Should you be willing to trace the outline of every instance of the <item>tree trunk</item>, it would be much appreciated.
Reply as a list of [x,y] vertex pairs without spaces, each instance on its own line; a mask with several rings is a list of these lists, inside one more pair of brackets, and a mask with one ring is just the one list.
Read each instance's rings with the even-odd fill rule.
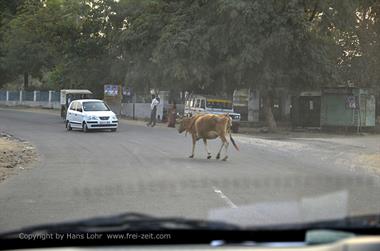
[[28,72],[24,72],[24,89],[27,90],[28,88],[29,80],[29,76]]
[[273,107],[273,100],[272,93],[266,93],[268,94],[264,95],[264,112],[266,123],[268,127],[269,131],[274,132],[277,130],[277,124],[274,117],[272,109]]

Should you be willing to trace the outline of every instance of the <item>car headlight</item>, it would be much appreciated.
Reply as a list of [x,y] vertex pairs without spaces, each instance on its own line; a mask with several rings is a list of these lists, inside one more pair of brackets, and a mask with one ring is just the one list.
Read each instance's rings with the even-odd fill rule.
[[113,120],[117,120],[117,116],[115,115],[114,115],[110,118]]

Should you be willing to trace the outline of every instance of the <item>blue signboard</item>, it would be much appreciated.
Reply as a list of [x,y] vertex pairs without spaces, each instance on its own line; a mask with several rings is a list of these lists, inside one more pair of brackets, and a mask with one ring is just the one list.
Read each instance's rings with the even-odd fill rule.
[[104,95],[107,96],[117,96],[118,94],[118,85],[104,85]]

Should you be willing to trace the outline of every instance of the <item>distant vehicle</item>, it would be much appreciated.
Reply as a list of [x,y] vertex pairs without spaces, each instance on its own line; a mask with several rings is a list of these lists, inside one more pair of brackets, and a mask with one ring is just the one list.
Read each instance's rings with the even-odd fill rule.
[[111,129],[111,131],[116,131],[118,126],[118,119],[114,112],[113,113],[108,106],[104,101],[95,99],[85,99],[81,100],[76,100],[71,102],[66,116],[66,129],[69,131],[75,128],[81,129],[85,132],[91,129]]
[[67,109],[72,101],[80,99],[85,99],[92,98],[92,92],[88,90],[72,89],[64,89],[60,91],[60,95],[61,113],[61,117],[64,121],[66,118]]
[[231,118],[233,123],[232,127],[232,131],[236,133],[238,132],[240,125],[240,121],[241,117],[239,113],[235,113],[233,109],[232,101],[227,99],[212,96],[200,95],[193,95],[187,99],[185,103],[184,114],[185,116],[190,117],[194,115],[199,113],[210,114],[223,114],[228,113]]

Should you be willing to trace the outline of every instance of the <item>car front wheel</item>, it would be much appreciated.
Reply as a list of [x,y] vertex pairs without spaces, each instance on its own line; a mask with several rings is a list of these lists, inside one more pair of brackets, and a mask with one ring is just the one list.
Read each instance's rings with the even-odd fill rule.
[[85,131],[85,133],[88,132],[88,127],[86,123],[84,121],[82,128],[84,133]]
[[72,129],[72,128],[69,121],[66,121],[66,127],[67,131],[71,131]]
[[112,132],[116,132],[117,130],[117,128],[112,128],[111,130]]

